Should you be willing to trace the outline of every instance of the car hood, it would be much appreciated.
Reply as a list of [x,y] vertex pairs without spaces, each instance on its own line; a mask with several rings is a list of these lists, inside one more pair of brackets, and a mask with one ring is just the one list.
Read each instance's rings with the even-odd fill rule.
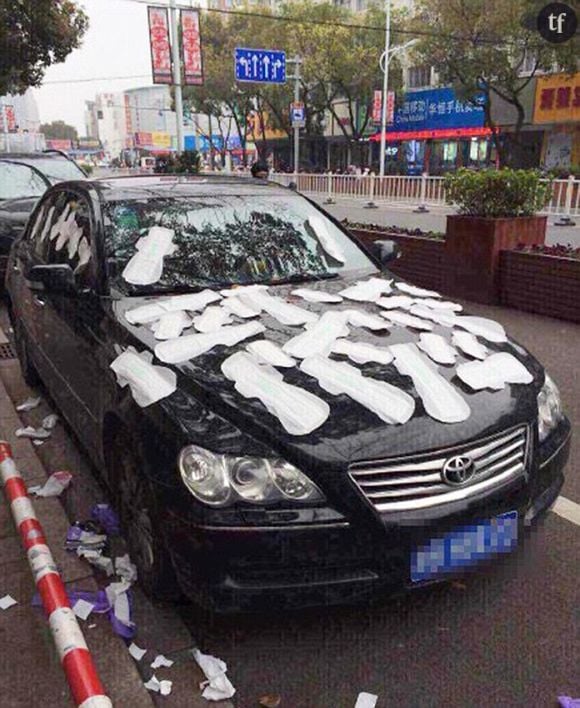
[[[236,351],[243,351],[250,339],[232,347],[219,346],[192,360],[172,367],[178,374],[178,387],[201,398],[207,406],[254,438],[288,459],[310,465],[325,464],[343,466],[348,463],[411,454],[455,445],[495,433],[520,423],[532,421],[537,413],[536,397],[544,378],[543,368],[526,350],[512,340],[502,344],[485,343],[490,352],[508,351],[518,358],[534,376],[533,384],[506,385],[503,390],[472,392],[455,376],[455,366],[439,366],[439,371],[457,387],[471,408],[471,415],[465,422],[451,424],[440,423],[427,415],[410,378],[399,374],[393,365],[367,364],[360,367],[364,375],[388,382],[406,391],[415,398],[416,408],[412,418],[404,425],[388,425],[369,410],[345,395],[332,396],[319,386],[317,380],[301,372],[298,367],[281,370],[285,382],[299,386],[328,402],[331,414],[324,424],[308,435],[298,436],[288,434],[277,418],[269,413],[258,399],[246,399],[236,391],[232,382],[225,377],[220,368],[223,361]],[[122,299],[114,303],[114,313],[118,322],[129,336],[127,341],[141,351],[145,348],[153,350],[157,342],[149,325],[133,326],[123,317],[126,310],[153,302],[158,298],[131,298]],[[290,293],[300,285],[270,286],[268,291],[317,314],[328,310],[355,309],[376,314],[379,310],[376,304],[347,301],[338,304],[310,303]],[[386,346],[397,343],[418,342],[420,333],[405,327],[395,326],[377,334],[363,328],[351,328],[351,339]],[[262,337],[281,345],[303,331],[302,327],[285,326],[264,313],[258,320],[267,328]],[[344,277],[304,285],[310,288],[335,293],[361,278],[360,272],[357,277]],[[451,329],[435,325],[433,331],[449,338]],[[456,363],[470,360],[460,355]],[[193,328],[184,333],[196,333]]]

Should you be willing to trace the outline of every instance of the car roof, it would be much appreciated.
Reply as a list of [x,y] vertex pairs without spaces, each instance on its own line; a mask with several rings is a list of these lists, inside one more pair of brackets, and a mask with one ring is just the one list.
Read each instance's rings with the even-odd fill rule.
[[255,196],[264,194],[286,196],[297,193],[275,183],[248,177],[213,175],[138,175],[100,178],[83,182],[83,188],[94,188],[102,201],[136,200],[151,197],[180,198],[200,196]]

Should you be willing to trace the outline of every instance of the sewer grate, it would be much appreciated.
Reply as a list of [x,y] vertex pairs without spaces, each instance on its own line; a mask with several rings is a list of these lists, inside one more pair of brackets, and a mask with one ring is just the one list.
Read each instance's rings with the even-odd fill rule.
[[10,343],[0,343],[0,360],[15,359],[16,355]]

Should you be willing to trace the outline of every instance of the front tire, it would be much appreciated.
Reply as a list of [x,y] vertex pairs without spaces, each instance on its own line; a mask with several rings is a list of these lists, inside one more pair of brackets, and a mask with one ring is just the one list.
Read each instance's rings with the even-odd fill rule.
[[140,463],[136,448],[129,436],[117,432],[110,449],[110,479],[114,494],[115,505],[120,518],[122,528],[132,562],[136,565],[139,583],[147,596],[154,601],[177,601],[181,594],[170,557],[159,529],[156,500],[150,483],[144,472],[144,465]]

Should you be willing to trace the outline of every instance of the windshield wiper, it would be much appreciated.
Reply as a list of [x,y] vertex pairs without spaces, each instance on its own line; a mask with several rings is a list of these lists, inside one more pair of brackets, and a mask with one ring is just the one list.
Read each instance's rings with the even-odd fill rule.
[[279,285],[291,283],[311,282],[312,281],[335,279],[340,275],[337,273],[325,273],[321,274],[309,273],[303,273],[305,274],[300,274],[278,279],[271,279],[263,282],[273,285]]

